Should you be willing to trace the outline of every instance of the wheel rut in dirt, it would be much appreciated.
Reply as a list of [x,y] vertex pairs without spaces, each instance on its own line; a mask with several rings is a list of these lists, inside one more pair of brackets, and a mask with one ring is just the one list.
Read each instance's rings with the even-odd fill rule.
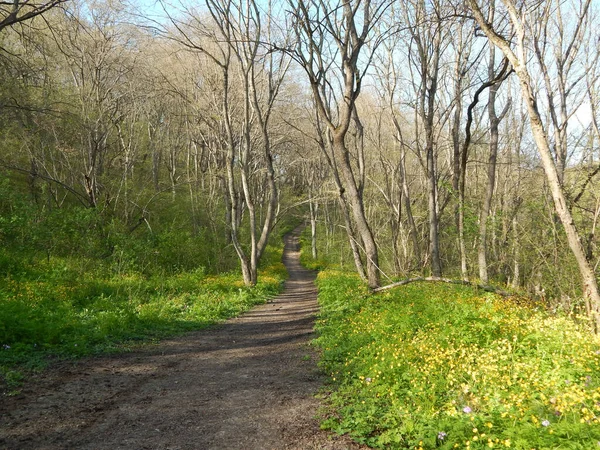
[[1,398],[0,411],[0,449],[257,449],[363,449],[346,438],[333,437],[321,431],[315,416],[320,403],[314,397],[323,382],[316,365],[317,356],[308,343],[313,337],[314,318],[318,309],[313,273],[302,268],[299,262],[298,229],[285,237],[284,262],[290,274],[282,294],[242,316],[210,329],[180,336],[143,350],[122,355],[93,358],[65,364],[32,379],[18,396]]

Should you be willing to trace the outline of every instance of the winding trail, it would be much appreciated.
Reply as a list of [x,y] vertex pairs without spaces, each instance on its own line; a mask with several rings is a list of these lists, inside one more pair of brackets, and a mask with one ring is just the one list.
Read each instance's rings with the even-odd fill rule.
[[344,438],[334,437],[321,431],[315,418],[320,403],[314,397],[323,383],[316,365],[317,355],[308,344],[312,337],[317,304],[313,273],[299,266],[298,229],[286,237],[284,261],[290,275],[282,294],[242,316],[210,329],[183,335],[133,353],[85,359],[74,363],[64,363],[29,382],[18,396],[0,398],[0,449],[156,449],[243,450],[293,449],[297,450],[328,449],[335,450],[364,448]]

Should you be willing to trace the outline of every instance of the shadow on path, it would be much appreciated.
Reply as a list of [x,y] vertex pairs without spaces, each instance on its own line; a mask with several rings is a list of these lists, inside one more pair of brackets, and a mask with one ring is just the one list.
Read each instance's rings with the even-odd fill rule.
[[18,397],[2,399],[0,407],[0,448],[5,449],[242,449],[246,450],[289,449],[355,449],[364,448],[344,438],[330,436],[320,430],[315,415],[319,405],[314,396],[323,382],[316,366],[317,357],[313,349],[307,345],[313,336],[314,318],[318,308],[313,273],[300,267],[298,238],[299,228],[285,238],[284,262],[290,274],[282,294],[242,316],[211,329],[192,333],[165,341],[156,347],[129,354],[87,359],[55,370],[28,384]]

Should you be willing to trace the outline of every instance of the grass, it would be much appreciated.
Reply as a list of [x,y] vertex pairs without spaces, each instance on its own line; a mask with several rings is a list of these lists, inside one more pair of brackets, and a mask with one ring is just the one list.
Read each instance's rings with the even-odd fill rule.
[[[283,235],[294,228],[297,219],[290,215],[283,218],[272,232],[270,242],[261,259],[258,285],[245,287],[239,273],[239,261],[227,237],[228,232],[217,217],[225,217],[225,205],[217,205],[209,212],[200,210],[191,224],[189,196],[157,197],[154,192],[149,193],[147,226],[131,226],[116,208],[86,208],[66,202],[59,207],[52,202],[43,201],[42,191],[32,196],[32,186],[21,177],[10,178],[0,172],[0,392],[15,392],[29,372],[44,369],[50,360],[126,350],[132,347],[186,331],[201,329],[241,313],[279,292],[287,274],[282,263]],[[242,235],[248,232],[242,224]]]
[[468,288],[443,284],[415,283],[374,296],[369,295],[357,277],[341,271],[327,270],[318,275],[319,299],[322,309],[318,327],[317,343],[322,349],[322,367],[330,377],[331,389],[323,427],[352,437],[375,448],[396,449],[483,449],[496,448],[533,449],[591,449],[600,446],[600,339],[568,317],[551,315],[534,305],[526,305]]
[[30,266],[22,265],[0,279],[0,373],[9,392],[14,392],[28,372],[43,369],[50,358],[68,358],[100,353],[126,350],[132,344],[154,340],[189,330],[197,330],[235,316],[279,292],[286,273],[281,261],[281,247],[268,250],[269,265],[261,272],[258,284],[254,287],[245,287],[237,271],[218,275],[206,275],[202,269],[161,276],[149,276],[134,272],[115,275],[108,277],[101,275],[102,271],[83,273],[77,266],[77,260],[52,258],[47,261],[40,261]]

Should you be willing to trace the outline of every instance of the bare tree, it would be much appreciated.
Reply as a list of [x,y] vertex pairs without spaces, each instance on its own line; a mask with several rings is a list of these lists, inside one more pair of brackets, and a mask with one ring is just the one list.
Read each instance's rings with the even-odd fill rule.
[[122,88],[135,66],[135,58],[127,48],[127,43],[132,37],[130,31],[119,25],[119,9],[122,5],[115,3],[96,5],[87,13],[80,7],[73,9],[60,26],[50,27],[59,51],[59,58],[63,60],[76,96],[73,102],[81,121],[82,131],[80,149],[82,167],[81,182],[87,194],[89,205],[94,207],[99,204],[102,185],[100,178],[107,168],[111,149],[120,154],[121,143],[112,144],[114,138],[126,115],[122,109],[132,90]]
[[600,327],[600,295],[594,271],[587,257],[568,205],[557,167],[546,132],[529,66],[528,47],[527,43],[531,40],[534,30],[530,21],[531,15],[525,4],[518,5],[511,0],[501,0],[507,10],[507,16],[502,20],[508,20],[515,35],[508,37],[498,32],[498,26],[487,20],[477,0],[469,0],[468,3],[476,21],[489,40],[502,51],[511,64],[520,82],[522,95],[528,110],[531,130],[538,149],[554,203],[555,210],[565,230],[570,249],[576,260],[582,280],[583,293],[587,303],[588,312],[596,327]]
[[590,25],[590,12],[591,0],[568,2],[555,0],[544,2],[540,7],[531,11],[531,31],[530,35],[534,49],[534,54],[543,78],[547,112],[550,117],[549,130],[552,134],[551,145],[560,182],[564,183],[564,175],[569,155],[568,130],[569,121],[581,105],[584,97],[583,81],[585,77],[583,59],[580,54],[587,30]]
[[[346,194],[335,155],[335,150],[330,131],[325,127],[321,118],[318,112],[318,108],[314,108],[315,115],[314,120],[315,129],[317,133],[316,141],[330,168],[338,194],[338,204],[341,210],[345,228],[357,272],[363,281],[367,281],[367,277],[365,269],[365,265],[361,257],[359,240],[360,238],[357,233],[351,215],[351,209]],[[331,107],[328,97],[322,89],[323,97],[327,102],[327,111],[331,112]]]
[[[391,172],[391,180],[385,184],[393,183],[397,177],[400,190],[398,194],[398,204],[393,206],[392,195],[387,195],[386,200],[393,210],[392,227],[392,237],[395,254],[397,254],[395,236],[398,232],[396,223],[400,223],[403,202],[412,249],[412,264],[414,268],[422,268],[421,249],[416,222],[414,217],[412,204],[413,200],[409,185],[407,169],[407,155],[411,150],[410,146],[405,137],[407,125],[405,116],[400,112],[400,104],[399,91],[402,86],[402,72],[401,68],[405,60],[398,55],[398,50],[403,44],[401,35],[397,32],[383,42],[379,51],[374,66],[377,75],[376,79],[379,89],[382,106],[387,112],[394,129],[392,135],[399,148],[398,160],[393,165],[389,158],[381,154],[380,158],[383,166],[388,167]],[[390,28],[392,22],[399,19],[392,16],[389,21],[382,22],[381,26]]]
[[[277,212],[278,192],[269,127],[272,112],[290,61],[284,54],[273,52],[271,48],[263,46],[263,39],[274,40],[269,20],[265,21],[260,9],[254,1],[216,0],[206,0],[212,23],[206,24],[206,18],[198,16],[194,10],[184,10],[188,22],[182,22],[172,16],[171,20],[177,31],[177,38],[185,47],[203,54],[219,68],[221,80],[220,98],[221,118],[215,125],[222,138],[220,142],[226,151],[226,181],[228,212],[231,240],[240,261],[245,284],[253,285],[257,282],[258,264],[267,245]],[[240,240],[243,211],[247,211],[250,246],[249,252]],[[238,77],[239,83],[235,84],[234,77]],[[264,202],[265,210],[259,214]],[[239,112],[238,116],[234,117],[234,111]]]
[[5,28],[31,19],[44,13],[51,9],[67,2],[69,0],[30,1],[32,0],[14,0],[8,1],[2,0],[0,3],[0,31]]
[[447,57],[451,48],[448,15],[450,3],[442,0],[430,1],[414,0],[401,4],[403,18],[407,31],[407,56],[406,67],[411,76],[406,80],[412,91],[405,101],[408,108],[414,111],[414,151],[419,160],[426,180],[428,229],[429,264],[433,278],[442,276],[442,245],[440,240],[441,216],[451,198],[450,191],[439,188],[455,172],[454,150],[447,133],[446,124],[451,123],[455,100],[449,92],[456,91],[456,83],[453,79],[451,58]]
[[[372,38],[374,27],[390,3],[387,1],[376,3],[366,0],[345,0],[331,4],[315,0],[290,0],[297,42],[292,54],[307,74],[318,112],[325,123],[331,135],[336,165],[342,174],[344,183],[343,191],[347,196],[357,231],[365,251],[368,283],[371,288],[379,287],[379,259],[377,246],[365,213],[361,184],[355,173],[351,161],[352,156],[346,142],[346,137],[351,125],[354,113],[356,100],[360,93],[363,78],[370,61],[369,54],[365,57],[362,53],[368,40]],[[328,110],[324,95],[335,95],[331,91],[339,81],[339,93],[335,110]],[[333,74],[334,70],[338,77]]]
[[411,58],[418,75],[418,106],[416,110],[424,129],[424,147],[423,151],[425,162],[424,164],[427,180],[429,231],[429,248],[431,259],[431,272],[434,277],[441,277],[442,271],[439,237],[439,202],[437,184],[437,164],[435,150],[436,97],[438,92],[441,56],[443,43],[443,29],[440,19],[441,13],[439,1],[432,2],[430,11],[424,1],[419,1],[405,7],[405,13],[413,43],[416,49]]
[[461,264],[461,274],[464,281],[468,279],[467,255],[464,231],[464,215],[465,211],[464,184],[463,180],[466,176],[466,163],[468,159],[463,157],[462,152],[469,149],[462,146],[461,128],[463,120],[463,98],[469,87],[468,73],[476,64],[478,57],[471,61],[474,32],[472,29],[465,29],[465,20],[461,18],[455,23],[456,37],[453,43],[455,56],[454,69],[453,104],[454,112],[450,120],[452,147],[453,153],[452,188],[457,198],[455,210],[455,221],[458,232],[458,242]]
[[[249,258],[250,266],[250,277],[249,284],[255,284],[257,280],[258,263],[267,244],[275,216],[278,199],[278,192],[276,183],[269,129],[270,116],[282,82],[290,62],[279,53],[279,58],[271,51],[260,55],[263,22],[259,8],[254,1],[238,2],[209,0],[208,5],[215,22],[224,36],[228,36],[228,42],[241,68],[244,104],[244,128],[240,156],[241,170],[240,172],[245,202],[248,209],[251,246]],[[267,208],[261,230],[258,230],[256,203],[256,198],[251,189],[250,159],[253,145],[251,133],[253,119],[256,120],[261,137],[263,154],[261,158],[266,174],[268,194]],[[260,77],[265,77],[263,91],[259,92]],[[271,41],[271,29],[267,28],[266,40]]]
[[[508,112],[511,105],[510,97],[506,103],[502,111],[498,116],[496,109],[496,102],[498,91],[502,82],[511,73],[506,70],[506,65],[499,75],[495,74],[496,68],[495,47],[490,45],[490,51],[488,67],[488,78],[495,81],[489,88],[489,93],[487,109],[489,122],[489,152],[487,174],[487,183],[485,196],[480,215],[479,234],[478,257],[479,277],[483,283],[488,283],[488,250],[487,245],[488,235],[487,231],[488,223],[488,219],[490,212],[496,184],[496,175],[499,140],[499,127],[501,122]],[[490,8],[490,14],[493,14],[493,8]],[[494,20],[490,17],[490,21]]]

